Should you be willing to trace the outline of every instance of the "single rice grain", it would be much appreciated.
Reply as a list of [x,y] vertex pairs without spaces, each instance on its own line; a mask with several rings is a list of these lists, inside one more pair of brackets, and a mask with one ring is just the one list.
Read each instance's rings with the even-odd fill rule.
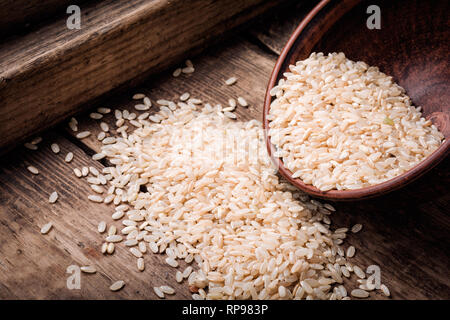
[[381,284],[380,288],[383,294],[388,297],[390,296],[390,291],[386,285],[385,284]]
[[163,299],[164,299],[165,295],[164,297],[164,294],[160,288],[161,287],[153,287],[153,289],[158,298]]
[[145,94],[139,93],[137,93],[133,95],[132,98],[132,99],[137,100],[138,100],[142,99],[146,97]]
[[83,266],[81,267],[80,268],[80,269],[82,272],[91,274],[96,273],[96,271],[95,267],[91,266]]
[[242,97],[238,97],[237,102],[243,107],[248,107],[248,104],[246,100]]
[[120,290],[124,287],[125,283],[123,280],[120,280],[115,282],[110,286],[110,290],[116,292],[114,291],[118,291]]
[[56,202],[58,198],[58,193],[55,191],[51,193],[49,197],[49,201],[48,199],[49,203],[51,203],[52,204]]
[[106,229],[107,226],[105,221],[101,221],[98,225],[97,229],[99,233],[103,233],[107,230]]
[[27,167],[28,171],[29,171],[35,175],[39,174],[39,172],[37,168],[33,166],[29,166]]
[[100,113],[90,113],[90,118],[97,120],[104,118],[102,117],[104,116]]
[[75,136],[79,139],[83,139],[86,138],[91,135],[91,132],[89,131],[84,131],[79,133]]
[[237,78],[235,77],[231,77],[229,78],[225,81],[225,82],[226,85],[230,86],[236,83],[237,82]]
[[352,233],[357,233],[362,230],[362,226],[363,228],[362,224],[355,224],[351,229]]
[[53,226],[54,225],[50,222],[46,224],[41,228],[41,231],[40,229],[41,234],[46,234],[50,231]]
[[65,159],[64,159],[66,163],[70,163],[73,159],[74,156],[72,152],[68,152],[65,157]]
[[369,293],[367,291],[360,289],[355,289],[351,291],[351,296],[358,298],[365,298],[369,297]]

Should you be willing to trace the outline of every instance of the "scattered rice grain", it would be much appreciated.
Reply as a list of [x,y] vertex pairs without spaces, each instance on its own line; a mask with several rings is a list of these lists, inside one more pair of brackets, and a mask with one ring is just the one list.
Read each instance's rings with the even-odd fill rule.
[[73,159],[73,155],[74,156],[72,152],[68,152],[65,157],[65,161],[66,163],[70,163]]
[[39,174],[39,170],[35,167],[33,166],[29,166],[27,167],[28,171],[29,171],[34,174],[37,175]]
[[116,292],[114,291],[118,291],[124,287],[125,283],[124,281],[120,280],[115,282],[110,286],[110,290]]
[[50,231],[53,226],[52,222],[50,222],[46,224],[41,228],[41,231],[40,229],[41,234],[46,234]]
[[48,199],[49,203],[51,203],[52,204],[56,202],[58,198],[58,193],[55,191],[51,193],[49,197],[49,201]]
[[75,136],[79,139],[83,139],[86,138],[91,135],[91,132],[89,131],[84,131],[79,133]]

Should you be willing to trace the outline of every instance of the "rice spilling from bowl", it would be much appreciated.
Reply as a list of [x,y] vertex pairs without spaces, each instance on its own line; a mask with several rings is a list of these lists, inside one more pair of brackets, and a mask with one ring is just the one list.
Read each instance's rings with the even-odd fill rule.
[[340,190],[361,188],[381,183],[404,173],[423,160],[439,147],[444,137],[430,121],[422,117],[421,108],[413,106],[404,89],[395,83],[391,77],[379,71],[377,67],[369,66],[363,62],[355,62],[347,59],[343,53],[312,53],[309,58],[290,66],[290,70],[271,91],[271,95],[275,96],[270,106],[268,135],[276,148],[275,156],[281,158],[285,167],[291,171],[294,178],[300,178],[304,183],[312,185],[323,191],[334,189]]
[[[111,186],[108,191],[128,225],[122,231],[128,240],[135,239],[148,245],[152,253],[165,253],[167,264],[177,268],[179,260],[197,264],[193,271],[186,269],[186,277],[196,299],[347,299],[346,291],[338,287],[354,268],[346,259],[342,243],[346,236],[345,230],[331,231],[328,225],[332,207],[313,200],[290,185],[279,181],[275,169],[266,152],[262,127],[259,121],[239,122],[223,116],[220,106],[213,107],[207,103],[202,109],[192,104],[180,103],[176,110],[165,109],[156,114],[162,119],[156,124],[141,119],[142,126],[127,134],[125,130],[113,143],[102,146],[102,152],[113,165],[103,170]],[[177,273],[177,281],[182,282],[184,275]]]

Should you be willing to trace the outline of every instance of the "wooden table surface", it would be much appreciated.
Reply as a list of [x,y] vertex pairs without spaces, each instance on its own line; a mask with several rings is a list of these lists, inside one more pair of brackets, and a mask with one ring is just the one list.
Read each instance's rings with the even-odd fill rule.
[[[175,280],[175,269],[166,265],[163,255],[145,254],[146,270],[140,273],[136,267],[136,260],[123,245],[117,245],[114,255],[104,255],[99,251],[104,237],[97,232],[97,223],[103,220],[119,228],[122,223],[110,219],[114,206],[92,203],[86,199],[91,190],[86,180],[75,178],[72,168],[84,166],[104,167],[105,161],[92,161],[91,156],[99,150],[100,144],[95,137],[100,130],[98,123],[85,113],[77,116],[80,131],[91,130],[95,135],[81,141],[75,138],[65,124],[42,134],[43,140],[37,151],[17,148],[0,159],[0,299],[157,299],[151,287],[166,284],[173,286],[177,294],[166,299],[190,299],[190,294],[185,283],[179,285]],[[449,266],[450,195],[448,190],[450,179],[450,161],[448,159],[419,180],[403,189],[379,198],[359,202],[335,203],[337,210],[332,217],[332,226],[336,228],[361,223],[364,227],[360,233],[349,236],[345,243],[356,247],[355,263],[363,267],[375,264],[381,267],[382,282],[389,286],[393,299],[450,299]],[[206,102],[226,104],[229,97],[244,96],[251,106],[247,109],[237,108],[238,119],[245,120],[253,118],[260,119],[265,88],[278,54],[292,31],[312,6],[312,2],[303,3],[279,10],[258,19],[200,55],[192,58],[196,69],[194,74],[175,78],[171,76],[173,69],[148,79],[138,87],[113,93],[94,107],[101,106],[131,110],[134,104],[130,97],[137,92],[144,92],[154,101],[161,98],[177,99],[180,94],[187,91]],[[66,282],[69,275],[65,270],[71,265],[96,265],[97,274],[81,274],[81,289],[68,290]],[[112,282],[121,279],[127,283],[119,293],[108,290]],[[48,235],[40,235],[40,228],[50,220],[55,225]],[[59,194],[59,200],[54,205],[48,204],[48,197],[55,189]],[[234,86],[226,86],[223,81],[234,75],[239,79]],[[64,162],[64,157],[68,151],[74,152],[74,160],[69,164]],[[50,143],[58,143],[62,151],[56,155],[50,149]],[[32,175],[26,168],[29,164],[39,168],[39,175]],[[386,299],[379,293],[372,292],[370,298],[375,299]],[[104,120],[113,127],[113,115],[109,114]],[[348,288],[357,287],[353,276],[348,283]]]

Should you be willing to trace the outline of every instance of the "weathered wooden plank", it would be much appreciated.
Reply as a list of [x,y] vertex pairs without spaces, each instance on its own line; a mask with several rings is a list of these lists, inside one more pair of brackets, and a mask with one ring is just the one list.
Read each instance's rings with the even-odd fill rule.
[[[38,151],[31,151],[19,148],[14,153],[2,158],[0,168],[0,299],[69,299],[76,298],[99,299],[121,299],[126,298],[143,299],[156,298],[151,287],[168,284],[176,289],[177,294],[168,298],[190,298],[188,287],[175,281],[175,269],[166,265],[162,256],[145,253],[146,270],[142,272],[137,271],[136,260],[124,245],[117,244],[114,255],[105,256],[100,252],[103,236],[97,232],[97,224],[103,220],[109,225],[115,225],[120,231],[121,223],[112,221],[113,206],[89,202],[87,195],[92,193],[86,180],[76,178],[72,171],[74,167],[93,166],[100,170],[103,165],[92,160],[79,148],[55,132],[48,132]],[[96,274],[81,274],[81,290],[69,290],[66,285],[67,278],[71,275],[65,272],[70,265],[94,265],[98,270]],[[108,287],[115,281],[120,279],[126,282],[124,289],[118,292],[111,292]],[[48,222],[53,222],[53,229],[46,235],[40,235],[40,228]],[[60,154],[54,155],[49,146],[50,141],[58,143],[61,149]],[[48,200],[49,194],[56,190],[60,196],[55,204],[50,204]],[[74,160],[68,164],[64,162],[64,155],[70,151],[74,153]],[[31,174],[25,167],[31,164],[36,166],[40,173],[36,175]]]
[[245,22],[278,3],[274,0],[226,1],[198,0],[190,1],[188,6],[183,0],[162,0],[148,1],[144,0],[122,1],[107,0],[95,3],[81,8],[82,17],[81,30],[67,30],[65,17],[36,31],[19,38],[15,38],[0,45],[0,130],[2,137],[0,144],[2,148],[38,131],[55,124],[78,110],[84,103],[109,91],[128,81],[139,78],[162,69],[179,60],[192,50],[198,50],[224,32]]

